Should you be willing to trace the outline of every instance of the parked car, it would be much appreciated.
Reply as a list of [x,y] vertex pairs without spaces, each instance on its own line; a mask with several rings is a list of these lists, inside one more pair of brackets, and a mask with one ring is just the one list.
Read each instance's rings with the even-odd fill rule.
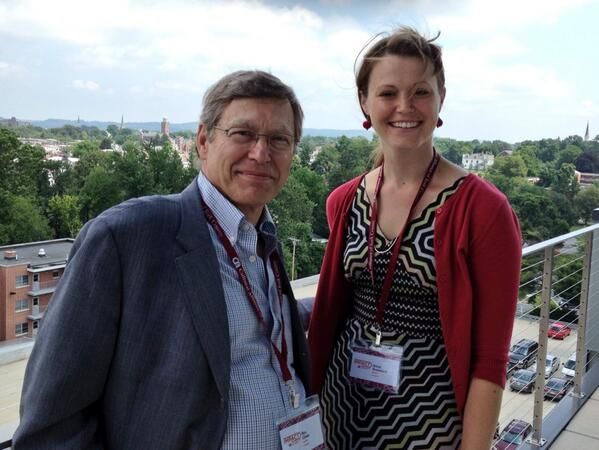
[[528,435],[532,432],[532,425],[524,421],[517,419],[512,419],[509,423],[503,430],[500,435],[498,440],[494,442],[493,450],[511,450],[516,449],[523,444]]
[[538,349],[538,342],[528,339],[522,339],[512,346],[509,353],[509,357],[508,370],[512,370],[514,368],[527,368],[533,363],[536,357]]
[[[553,375],[559,369],[560,365],[560,358],[552,354],[547,354],[545,364],[545,378],[547,379]],[[536,372],[536,362],[530,369]]]
[[562,374],[566,376],[567,377],[572,378],[575,376],[576,356],[576,352],[573,352],[568,359],[564,364],[562,368]]
[[573,380],[568,378],[564,378],[552,377],[546,383],[544,389],[544,395],[545,399],[554,401],[558,401],[562,399],[573,384]]
[[527,392],[529,393],[533,391],[535,383],[536,373],[530,370],[524,369],[520,369],[515,372],[512,377],[510,381],[510,390],[518,392]]
[[564,339],[571,334],[571,328],[564,323],[560,322],[555,322],[551,324],[548,330],[548,337],[558,339]]

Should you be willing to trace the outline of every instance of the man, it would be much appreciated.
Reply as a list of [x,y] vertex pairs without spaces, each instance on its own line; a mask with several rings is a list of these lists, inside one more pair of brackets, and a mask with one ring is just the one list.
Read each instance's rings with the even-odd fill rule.
[[273,75],[258,71],[241,71],[225,76],[206,92],[197,137],[197,150],[203,166],[199,175],[182,194],[133,199],[108,210],[85,226],[76,240],[64,274],[42,324],[26,373],[21,405],[21,422],[14,437],[15,449],[51,448],[64,449],[267,449],[281,447],[277,421],[290,415],[305,398],[309,373],[307,347],[296,304],[279,255],[274,224],[266,206],[279,192],[287,179],[296,144],[301,136],[303,112],[292,90]]

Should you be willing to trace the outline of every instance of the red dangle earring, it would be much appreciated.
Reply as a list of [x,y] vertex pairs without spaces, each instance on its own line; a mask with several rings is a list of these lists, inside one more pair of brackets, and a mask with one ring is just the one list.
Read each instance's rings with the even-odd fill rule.
[[443,120],[439,117],[437,121],[437,125],[436,123],[437,128],[442,126],[443,124]]
[[366,120],[363,121],[362,126],[367,130],[371,128],[372,126],[372,124],[369,117],[367,116],[366,115]]

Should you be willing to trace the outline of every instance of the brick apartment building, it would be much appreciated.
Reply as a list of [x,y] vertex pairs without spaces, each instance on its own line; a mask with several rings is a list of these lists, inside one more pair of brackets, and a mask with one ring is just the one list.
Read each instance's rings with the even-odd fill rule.
[[35,336],[51,297],[64,271],[68,255],[73,244],[73,239],[60,239],[6,246],[0,246],[0,342],[26,336],[31,337]]

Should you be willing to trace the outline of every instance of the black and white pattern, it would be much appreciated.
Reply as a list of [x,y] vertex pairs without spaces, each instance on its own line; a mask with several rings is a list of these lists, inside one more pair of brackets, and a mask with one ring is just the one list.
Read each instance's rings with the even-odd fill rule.
[[404,355],[402,361],[400,391],[395,394],[353,383],[349,379],[348,374],[351,357],[351,346],[354,342],[373,341],[376,307],[385,274],[390,258],[392,243],[387,241],[381,231],[377,229],[374,266],[375,282],[374,287],[367,266],[367,237],[370,220],[370,204],[362,181],[353,203],[347,233],[347,243],[344,255],[344,270],[353,287],[353,311],[336,345],[326,377],[322,395],[323,417],[328,447],[332,449],[451,449],[459,447],[462,429],[460,416],[456,406],[446,352],[442,337],[437,296],[433,238],[435,212],[458,188],[463,178],[439,194],[436,200],[427,207],[420,216],[410,221],[403,240],[383,324],[383,343],[404,346]]

